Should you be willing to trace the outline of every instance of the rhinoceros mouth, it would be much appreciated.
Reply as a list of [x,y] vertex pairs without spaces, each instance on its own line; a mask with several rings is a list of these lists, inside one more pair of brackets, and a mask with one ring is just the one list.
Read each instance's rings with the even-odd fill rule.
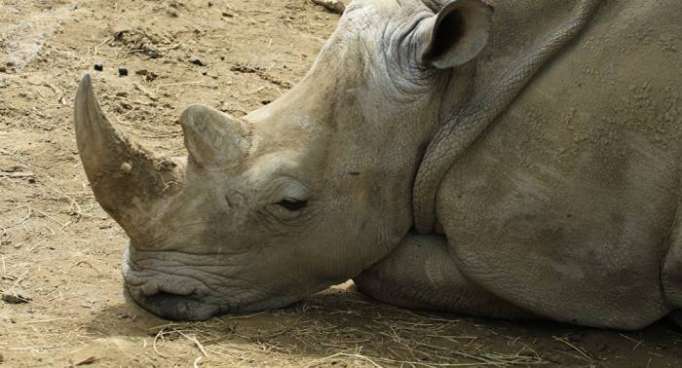
[[176,321],[202,321],[221,314],[230,313],[229,307],[208,302],[195,295],[184,295],[171,293],[162,291],[149,295],[143,293],[130,287],[124,287],[126,298],[132,301],[146,311],[165,319]]
[[297,302],[301,298],[289,297],[283,297],[271,298],[241,306],[224,304],[217,304],[209,302],[193,295],[182,295],[163,292],[159,292],[152,295],[145,295],[125,287],[125,295],[127,299],[132,301],[146,311],[167,320],[176,321],[203,321],[226,314],[242,314],[259,312],[265,310],[271,310],[286,307]]
[[163,287],[150,294],[146,294],[141,287],[125,283],[124,294],[127,300],[136,304],[144,310],[161,318],[173,321],[201,321],[227,314],[243,314],[283,308],[295,303],[302,298],[291,296],[273,296],[265,297],[242,304],[235,304],[212,301],[210,297],[200,295],[197,293],[179,294],[166,291]]

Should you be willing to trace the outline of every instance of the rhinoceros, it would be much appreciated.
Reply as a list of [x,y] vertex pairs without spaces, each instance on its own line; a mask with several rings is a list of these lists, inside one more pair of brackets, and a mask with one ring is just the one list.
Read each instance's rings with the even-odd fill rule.
[[244,313],[286,306],[336,283],[352,278],[360,291],[382,302],[404,307],[507,319],[546,319],[602,328],[639,329],[667,316],[677,318],[682,307],[682,236],[679,217],[682,104],[682,7],[677,0],[517,0],[353,0],[306,76],[279,99],[239,119],[202,105],[189,106],[181,116],[187,158],[158,157],[123,136],[105,117],[97,102],[89,75],[82,79],[76,99],[75,118],[77,141],[82,161],[96,199],[131,239],[123,261],[124,288],[130,297],[148,311],[171,320],[202,320],[225,313]]

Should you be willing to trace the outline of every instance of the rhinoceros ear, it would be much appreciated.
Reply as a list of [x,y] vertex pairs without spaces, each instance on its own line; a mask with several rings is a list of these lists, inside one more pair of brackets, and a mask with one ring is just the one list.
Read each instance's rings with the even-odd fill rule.
[[203,105],[192,105],[183,112],[181,120],[186,148],[189,150],[190,163],[206,169],[215,168],[224,168],[239,164],[242,153],[247,149],[247,143],[242,125],[238,121],[219,111]]
[[418,57],[420,63],[442,69],[455,67],[469,62],[481,52],[487,44],[492,23],[493,7],[481,0],[455,0],[444,6],[434,17],[427,20],[425,26],[420,28],[419,42],[421,42]]

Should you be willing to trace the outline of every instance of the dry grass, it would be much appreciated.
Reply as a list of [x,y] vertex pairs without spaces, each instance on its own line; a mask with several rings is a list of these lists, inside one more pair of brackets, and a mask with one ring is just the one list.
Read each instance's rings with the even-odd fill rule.
[[[355,293],[336,289],[323,293],[320,297],[281,311],[261,313],[250,316],[229,317],[202,323],[174,323],[149,327],[154,353],[165,359],[174,358],[163,347],[183,339],[194,347],[197,358],[206,363],[236,367],[253,367],[254,363],[269,359],[282,365],[283,361],[303,354],[307,356],[303,364],[299,361],[294,365],[308,368],[331,366],[404,367],[477,367],[484,366],[505,367],[545,365],[549,363],[530,346],[516,343],[497,351],[477,342],[478,337],[457,335],[461,321],[407,311],[386,306],[379,306],[363,299]],[[363,318],[367,313],[380,315],[370,319]],[[258,319],[258,323],[248,322]],[[182,356],[186,352],[176,352]]]

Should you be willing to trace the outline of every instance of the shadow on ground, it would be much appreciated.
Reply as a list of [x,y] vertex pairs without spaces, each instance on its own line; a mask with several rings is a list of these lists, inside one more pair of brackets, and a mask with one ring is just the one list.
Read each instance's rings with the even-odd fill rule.
[[522,366],[543,365],[571,367],[676,367],[682,360],[682,334],[675,331],[672,324],[664,321],[639,332],[623,332],[582,328],[550,322],[514,322],[410,311],[378,303],[351,289],[331,289],[284,309],[240,316],[229,315],[198,323],[177,323],[161,320],[130,304],[121,304],[100,310],[88,324],[87,331],[105,338],[136,342],[128,350],[146,351],[160,359],[171,359],[194,349],[198,357],[214,360],[216,364],[231,362],[235,365],[268,361],[272,364],[287,365],[287,361],[296,362],[306,361],[311,366],[416,366],[429,367],[459,364],[475,366]]

